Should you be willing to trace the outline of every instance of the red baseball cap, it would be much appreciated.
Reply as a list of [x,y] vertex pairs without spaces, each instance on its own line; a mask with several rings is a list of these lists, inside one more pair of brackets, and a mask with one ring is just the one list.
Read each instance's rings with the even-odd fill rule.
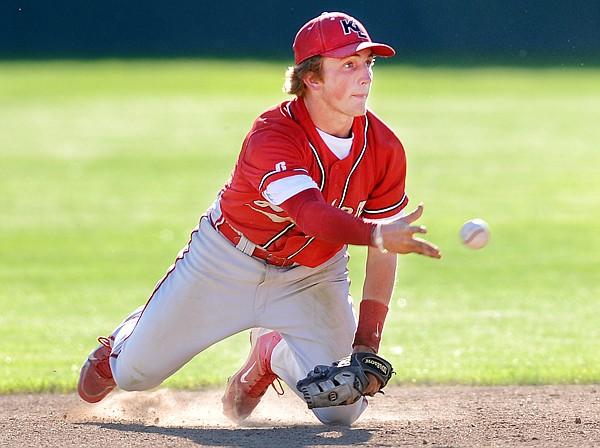
[[295,38],[293,46],[296,65],[315,55],[336,58],[343,58],[368,48],[372,49],[372,53],[377,56],[390,57],[395,54],[395,50],[390,46],[372,41],[365,28],[358,20],[346,14],[339,12],[325,13],[309,21],[300,29]]

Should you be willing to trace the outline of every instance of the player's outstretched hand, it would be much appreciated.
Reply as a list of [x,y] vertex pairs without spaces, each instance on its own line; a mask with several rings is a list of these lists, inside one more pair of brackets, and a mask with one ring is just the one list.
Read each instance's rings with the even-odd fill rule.
[[440,248],[426,240],[418,237],[415,235],[428,233],[426,227],[412,224],[422,216],[423,212],[423,204],[419,204],[417,209],[401,218],[386,224],[381,224],[381,236],[383,240],[383,247],[390,252],[402,254],[415,253],[420,254],[434,258],[441,258]]

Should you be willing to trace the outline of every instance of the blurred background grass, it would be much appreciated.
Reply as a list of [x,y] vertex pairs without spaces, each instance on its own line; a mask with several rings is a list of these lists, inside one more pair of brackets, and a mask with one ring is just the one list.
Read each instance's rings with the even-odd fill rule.
[[[397,287],[385,331],[382,352],[396,367],[395,383],[494,384],[591,383],[600,381],[598,311],[600,252],[600,191],[599,168],[600,71],[593,68],[430,67],[389,64],[378,60],[370,106],[395,129],[407,148],[409,163],[408,190],[412,206],[423,200],[426,208],[422,223],[429,227],[429,238],[441,246],[445,258],[437,262],[411,255],[400,257]],[[133,308],[143,304],[232,170],[242,140],[257,114],[285,97],[280,89],[287,63],[215,60],[101,60],[95,61],[0,62],[0,384],[0,393],[31,391],[74,391],[81,363],[95,344],[95,337],[108,334]],[[165,383],[172,387],[221,386],[247,354],[247,334],[240,334],[206,351]],[[475,252],[463,248],[457,240],[460,224],[475,216],[487,220],[493,232],[490,246]],[[352,296],[359,299],[363,275],[364,248],[351,248]]]

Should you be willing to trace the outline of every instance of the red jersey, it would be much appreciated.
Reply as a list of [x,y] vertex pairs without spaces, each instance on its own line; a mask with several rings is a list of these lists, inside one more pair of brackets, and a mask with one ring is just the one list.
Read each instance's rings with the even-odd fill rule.
[[289,259],[305,266],[314,267],[326,261],[342,249],[343,245],[330,243],[305,234],[282,209],[266,200],[263,194],[270,183],[283,178],[300,174],[311,176],[328,203],[358,217],[376,220],[395,216],[406,206],[408,199],[405,192],[406,160],[403,146],[392,130],[370,111],[364,116],[356,117],[352,127],[353,141],[350,155],[341,160],[326,146],[312,121],[301,97],[282,103],[259,116],[245,139],[231,178],[221,192],[218,201],[223,216],[231,226],[255,244],[278,257]]

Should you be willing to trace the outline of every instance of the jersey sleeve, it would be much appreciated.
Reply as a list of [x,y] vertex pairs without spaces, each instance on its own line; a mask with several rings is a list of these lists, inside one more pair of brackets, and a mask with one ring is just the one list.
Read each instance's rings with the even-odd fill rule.
[[[249,183],[264,197],[268,198],[267,189],[272,183],[296,176],[309,177],[309,173],[300,149],[300,144],[293,136],[274,130],[264,130],[251,134],[246,141],[245,155],[240,161],[240,167]],[[287,195],[276,187],[269,192],[274,196],[281,198]],[[296,187],[295,182],[290,181],[279,184],[280,187],[286,185],[292,188]]]
[[293,196],[303,191],[310,189],[318,189],[318,185],[316,183],[309,175],[302,174],[286,177],[270,182],[264,191],[262,195],[266,199],[271,203],[277,205],[281,204]]

